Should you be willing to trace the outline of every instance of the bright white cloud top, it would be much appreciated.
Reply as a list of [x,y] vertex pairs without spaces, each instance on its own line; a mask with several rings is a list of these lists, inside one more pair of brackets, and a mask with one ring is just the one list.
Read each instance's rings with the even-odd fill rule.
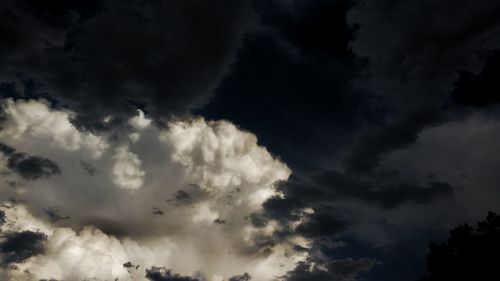
[[[6,221],[1,227],[3,234],[28,230],[42,232],[47,236],[45,251],[3,270],[3,277],[16,281],[51,279],[70,281],[89,280],[145,280],[145,269],[155,266],[167,268],[178,274],[208,281],[227,280],[232,276],[248,272],[255,281],[267,281],[283,275],[306,257],[305,253],[292,250],[295,242],[307,247],[307,241],[301,237],[284,241],[273,238],[272,232],[276,226],[272,223],[263,229],[253,227],[248,217],[252,213],[260,211],[265,200],[276,194],[274,183],[288,179],[291,171],[283,162],[273,156],[263,147],[258,145],[256,135],[241,130],[228,121],[206,121],[201,118],[172,121],[166,130],[158,130],[141,111],[129,122],[131,131],[114,133],[108,136],[79,131],[71,122],[72,112],[53,109],[47,101],[4,100],[2,104],[5,117],[4,128],[0,132],[0,142],[20,152],[52,161],[60,167],[60,173],[35,179],[24,177],[9,165],[7,152],[0,151],[0,168],[3,174],[0,184],[0,198],[4,203],[0,209],[5,213]],[[123,267],[128,261],[135,266]]]

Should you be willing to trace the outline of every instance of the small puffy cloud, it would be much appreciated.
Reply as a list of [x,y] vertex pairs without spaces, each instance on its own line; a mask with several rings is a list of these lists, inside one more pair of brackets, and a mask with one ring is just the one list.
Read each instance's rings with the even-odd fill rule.
[[138,110],[138,115],[135,116],[129,119],[128,124],[129,122],[129,125],[138,130],[144,129],[148,127],[151,124],[152,120],[148,118],[146,118],[144,113],[142,110]]
[[114,164],[112,169],[113,181],[119,188],[126,189],[139,189],[143,185],[144,179],[146,173],[141,168],[141,161],[135,153],[130,152],[128,147],[123,146],[116,149],[115,155],[113,156]]
[[70,111],[60,110],[55,110],[50,107],[50,103],[44,100],[20,100],[6,99],[1,102],[1,107],[4,113],[4,120],[0,134],[0,138],[5,139],[9,139],[16,142],[21,142],[28,140],[33,142],[40,141],[51,146],[60,148],[69,151],[75,151],[81,149],[85,149],[94,158],[99,158],[108,147],[107,141],[103,138],[87,132],[81,132],[70,122],[74,115]]

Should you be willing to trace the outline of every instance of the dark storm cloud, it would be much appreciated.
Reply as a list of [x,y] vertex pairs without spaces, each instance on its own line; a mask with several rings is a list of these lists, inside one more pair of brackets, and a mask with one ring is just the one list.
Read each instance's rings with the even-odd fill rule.
[[283,159],[292,169],[317,167],[334,155],[349,141],[348,137],[352,130],[358,128],[369,116],[377,114],[373,108],[370,96],[352,89],[351,82],[358,77],[363,61],[355,58],[347,46],[357,28],[346,24],[346,11],[352,7],[352,1],[297,0],[293,1],[256,1],[256,9],[260,19],[260,27],[245,36],[238,58],[231,71],[220,84],[213,99],[200,113],[210,119],[228,119],[242,127],[256,133],[261,143]]
[[214,221],[215,224],[221,225],[226,224],[226,221],[224,219],[216,218]]
[[42,233],[35,232],[29,231],[19,232],[9,233],[3,234],[2,239],[0,243],[0,252],[4,263],[21,262],[32,256],[43,253],[45,248],[46,235]]
[[122,117],[134,115],[138,106],[144,108],[155,119],[167,118],[177,114],[187,114],[189,110],[205,104],[213,89],[231,61],[243,33],[251,18],[251,9],[248,1],[202,1],[198,0],[180,1],[119,1],[107,0],[55,5],[40,5],[33,1],[5,1],[0,7],[2,15],[0,26],[4,39],[0,47],[2,62],[0,77],[4,82],[16,82],[17,95],[49,95],[78,113],[76,123],[91,129],[105,127],[101,120],[109,114],[118,114],[117,120],[112,120],[110,124],[123,121]]
[[56,209],[50,208],[51,209],[47,209],[45,212],[48,216],[52,222],[57,222],[62,220],[66,220],[72,218],[69,216],[64,216],[60,215],[58,211]]
[[358,141],[354,144],[351,152],[344,162],[346,169],[349,173],[371,173],[378,165],[380,160],[389,153],[397,149],[401,149],[411,144],[417,140],[420,133],[425,128],[434,124],[438,124],[445,120],[446,114],[441,107],[428,106],[430,107],[406,116],[394,123],[366,130]]
[[155,215],[164,215],[164,211],[160,209],[157,207],[153,207],[153,209],[152,213]]
[[[429,204],[437,201],[451,199],[456,189],[447,183],[434,181],[423,187],[416,184],[385,182],[390,179],[377,179],[361,180],[336,172],[328,171],[319,173],[301,179],[295,178],[279,184],[276,189],[284,195],[273,197],[266,201],[262,212],[251,214],[249,218],[255,227],[265,227],[269,220],[277,220],[282,227],[274,233],[277,240],[286,239],[295,233],[311,239],[316,243],[323,244],[325,240],[338,239],[349,234],[368,216],[366,212],[370,212],[370,208],[375,208],[384,211],[389,211],[408,204],[420,205]],[[299,225],[292,230],[288,223],[302,221]],[[314,212],[306,212],[308,207]]]
[[36,156],[29,155],[25,153],[16,153],[11,155],[8,161],[8,167],[19,174],[22,177],[29,180],[34,180],[45,177],[45,178],[54,175],[60,174],[61,170],[57,164],[57,163],[49,159]]
[[[259,142],[284,159],[298,176],[276,186],[285,196],[273,197],[264,204],[264,212],[248,216],[255,226],[264,227],[270,218],[286,224],[291,221],[303,221],[296,229],[284,228],[274,237],[255,237],[256,246],[266,249],[295,231],[317,243],[322,239],[344,235],[354,224],[369,221],[372,212],[380,212],[382,221],[390,220],[391,211],[404,218],[414,216],[409,208],[451,198],[455,191],[450,183],[436,181],[442,177],[416,179],[400,178],[395,174],[379,175],[386,169],[379,164],[389,153],[415,144],[424,129],[451,121],[456,104],[481,107],[499,102],[495,78],[499,72],[498,54],[488,52],[499,48],[499,1],[486,0],[477,5],[468,1],[362,1],[324,0],[254,1],[261,25],[245,34],[236,62],[232,60],[248,18],[247,2],[239,1],[210,2],[189,0],[160,2],[106,1],[75,2],[55,8],[29,2],[6,1],[1,5],[0,32],[5,35],[0,43],[1,77],[10,82],[0,85],[0,92],[21,95],[51,95],[80,114],[76,123],[88,128],[103,128],[102,118],[111,112],[130,117],[139,106],[157,119],[185,113],[204,104],[214,88],[216,93],[211,103],[199,112],[210,119],[228,119],[258,135]],[[297,266],[282,279],[291,281],[310,280],[355,280],[359,274],[372,268],[377,262],[370,259],[337,259],[326,261],[314,258]],[[148,279],[192,281],[197,279],[180,276],[162,268],[146,270]],[[180,191],[167,200],[178,204],[190,202],[197,194]],[[399,269],[393,280],[408,280],[408,270]],[[231,69],[219,85],[219,81],[231,61]],[[355,214],[343,205],[356,205]],[[162,215],[161,209],[153,209],[153,213]],[[313,209],[314,213],[303,212],[305,208]],[[387,229],[400,239],[396,230]],[[366,236],[376,235],[368,229]],[[314,252],[297,246],[298,250]],[[124,121],[119,118],[111,123]]]
[[460,105],[466,105],[480,107],[496,104],[500,103],[500,84],[498,80],[500,76],[500,50],[493,51],[484,57],[485,65],[481,72],[477,75],[469,72],[464,71],[460,73],[460,77],[456,83],[454,92],[453,93],[453,100]]
[[313,214],[304,215],[305,219],[304,222],[297,227],[296,232],[300,233],[306,237],[312,238],[325,237],[332,237],[341,233],[347,229],[350,223],[344,219],[338,216],[337,212],[331,208],[325,207],[315,207],[315,213]]
[[[252,214],[248,217],[256,227],[264,227],[269,218],[284,222],[304,220],[295,230],[318,241],[325,236],[333,237],[346,233],[353,224],[369,221],[373,211],[381,215],[380,220],[387,222],[390,213],[399,212],[401,217],[413,215],[407,209],[450,199],[456,193],[451,181],[399,176],[400,167],[388,167],[379,165],[392,152],[412,146],[426,128],[440,125],[456,117],[452,95],[461,71],[477,75],[485,63],[479,58],[491,50],[499,49],[500,41],[496,39],[500,25],[497,20],[500,4],[496,1],[483,1],[478,6],[462,0],[456,3],[429,1],[296,1],[261,1],[256,4],[263,28],[246,36],[233,70],[222,82],[213,101],[200,113],[211,118],[227,118],[256,133],[260,142],[286,161],[298,177],[276,186],[285,196],[272,198],[264,204],[264,213]],[[480,85],[484,79],[472,75],[469,80],[477,80]],[[305,208],[315,209],[313,214],[301,212]],[[486,76],[487,66],[479,75]],[[286,229],[279,235],[288,236]],[[342,172],[316,172],[333,170]],[[354,207],[344,208],[348,203]]]
[[247,273],[245,273],[241,275],[238,275],[230,277],[228,281],[250,281],[252,279],[250,275]]
[[171,270],[166,269],[162,267],[154,267],[150,269],[146,269],[146,278],[151,281],[197,281],[199,280],[194,278],[182,276],[172,273]]
[[[372,128],[361,133],[346,161],[346,166],[350,171],[363,173],[370,172],[377,166],[381,157],[394,150],[403,148],[413,143],[423,129],[439,124],[450,119],[451,96],[460,72],[477,73],[484,66],[480,58],[489,52],[500,48],[500,41],[498,37],[500,26],[496,16],[500,10],[498,1],[481,1],[481,5],[473,5],[468,1],[459,1],[454,3],[430,1],[391,1],[369,0],[363,1],[349,12],[349,22],[359,24],[360,28],[351,45],[355,54],[360,57],[366,57],[369,61],[368,75],[363,79],[358,80],[357,86],[380,97],[380,101],[386,108],[386,113],[379,128]],[[467,88],[467,77],[462,75],[462,81],[459,86]],[[484,99],[487,93],[482,92],[477,99]],[[456,98],[464,94],[457,93]]]
[[[416,185],[412,185],[405,183],[387,183],[382,180],[367,180],[363,181],[347,175],[332,171],[325,171],[308,176],[308,178],[300,179],[296,177],[288,181],[280,183],[276,188],[285,195],[284,197],[278,196],[270,199],[264,203],[265,210],[272,218],[293,219],[297,219],[293,211],[307,207],[316,207],[340,201],[350,200],[355,201],[359,201],[385,209],[392,209],[406,203],[426,204],[438,199],[444,198],[448,198],[453,195],[454,188],[447,183],[437,182],[430,182],[428,187],[423,187]],[[252,219],[257,225],[262,224],[257,217]]]
[[2,226],[6,221],[6,216],[4,211],[0,211],[0,226]]
[[15,151],[15,149],[9,146],[2,143],[0,143],[0,153],[1,151],[4,155],[8,156],[14,153]]
[[4,144],[0,143],[0,150],[7,158],[7,167],[11,170],[15,172],[25,179],[30,180],[35,180],[41,178],[46,178],[55,175],[60,174],[61,170],[57,164],[57,163],[52,160],[38,156],[26,154],[28,153],[18,152],[13,148]]
[[443,198],[447,198],[453,195],[453,188],[450,184],[441,182],[430,182],[428,187],[423,187],[415,185],[411,185],[406,183],[395,184],[391,184],[372,182],[364,182],[336,172],[325,172],[314,176],[314,180],[315,184],[324,186],[324,190],[332,193],[332,197],[336,197],[340,200],[347,199],[357,200],[376,205],[382,208],[388,209],[397,207],[402,204],[411,202],[412,203],[425,204],[437,199]]
[[279,280],[288,281],[307,281],[311,280],[320,281],[355,281],[360,273],[370,270],[373,267],[379,264],[378,261],[366,258],[363,258],[355,260],[351,258],[334,260],[326,262],[316,261],[315,263],[309,262],[300,262],[295,269],[289,272]]
[[80,161],[80,165],[81,167],[87,175],[92,176],[96,173],[96,168],[91,165],[91,164],[84,161]]
[[190,195],[187,192],[180,190],[176,193],[175,198],[178,201],[190,201],[191,199]]

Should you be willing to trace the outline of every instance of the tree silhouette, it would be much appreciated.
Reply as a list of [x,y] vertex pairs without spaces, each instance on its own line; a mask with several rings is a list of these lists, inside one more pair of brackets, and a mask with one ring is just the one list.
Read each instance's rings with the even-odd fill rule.
[[427,267],[429,272],[428,276],[419,278],[418,281],[460,281],[458,280],[479,281],[500,280],[500,216],[490,211],[485,220],[478,222],[476,228],[470,226],[466,224],[461,225],[450,231],[450,236],[446,242],[429,244],[430,252],[427,257]]

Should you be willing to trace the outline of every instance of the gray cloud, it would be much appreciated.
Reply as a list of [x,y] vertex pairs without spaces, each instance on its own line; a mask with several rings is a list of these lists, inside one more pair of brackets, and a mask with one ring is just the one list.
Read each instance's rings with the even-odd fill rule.
[[60,215],[56,209],[50,208],[45,211],[48,216],[52,222],[57,222],[61,220],[66,220],[72,218],[69,216],[64,216]]
[[441,182],[430,182],[428,187],[422,187],[405,183],[401,183],[395,185],[382,182],[365,182],[334,172],[325,172],[314,176],[314,183],[320,185],[324,185],[324,190],[328,190],[332,194],[332,198],[338,198],[338,200],[348,199],[364,201],[369,204],[374,204],[387,209],[394,208],[404,203],[410,203],[425,204],[438,199],[451,197],[453,193],[453,188],[450,184]]
[[60,174],[61,170],[57,164],[57,163],[49,159],[37,156],[33,156],[23,153],[15,153],[11,155],[8,161],[8,167],[19,174],[22,177],[29,180],[35,180],[44,177],[51,177],[49,176]]
[[345,259],[333,260],[313,263],[303,262],[299,263],[295,269],[287,273],[288,274],[284,276],[279,280],[294,281],[307,281],[311,280],[324,281],[355,281],[360,273],[367,271],[380,263],[378,261],[366,258],[357,259],[347,258]]
[[146,278],[151,281],[200,281],[197,279],[193,278],[179,275],[171,272],[171,270],[159,267],[154,267],[150,269],[146,269]]
[[96,168],[91,165],[91,164],[84,161],[81,161],[80,163],[81,167],[87,175],[92,176],[94,176],[97,171]]
[[32,256],[43,253],[45,249],[45,242],[47,238],[45,234],[36,232],[28,231],[21,231],[23,232],[4,233],[1,238],[0,245],[0,253],[2,258],[2,262],[6,264],[11,263],[17,263],[22,262]]
[[370,74],[364,79],[358,79],[357,86],[379,97],[378,102],[383,105],[385,113],[379,126],[361,132],[353,145],[351,154],[346,157],[345,165],[350,172],[371,173],[384,155],[398,149],[402,149],[414,142],[423,129],[441,124],[454,117],[450,114],[450,102],[459,73],[465,71],[471,74],[477,74],[484,66],[484,61],[480,58],[489,52],[500,48],[500,41],[496,39],[500,26],[496,18],[500,5],[495,1],[484,1],[480,4],[464,10],[464,6],[470,7],[468,1],[460,1],[451,6],[446,2],[422,1],[416,3],[409,1],[388,1],[370,0],[361,2],[348,12],[348,20],[351,24],[358,23],[360,27],[351,43],[352,50],[358,57],[366,57],[369,61],[368,70]]
[[42,157],[21,152],[18,152],[13,148],[7,145],[0,143],[0,151],[7,157],[6,164],[7,168],[17,173],[23,178],[27,180],[36,180],[42,178],[47,178],[51,176],[61,174],[61,170],[56,162],[52,160]]
[[[109,1],[78,2],[60,6],[38,5],[32,1],[4,1],[0,7],[3,14],[1,25],[6,38],[0,46],[2,57],[2,68],[0,80],[13,85],[17,94],[22,96],[49,95],[78,113],[75,122],[83,127],[91,129],[102,129],[117,123],[124,124],[127,118],[133,116],[138,105],[146,109],[154,119],[167,119],[174,115],[185,115],[192,109],[205,104],[215,86],[233,60],[241,37],[251,18],[251,8],[248,1],[225,1],[215,3],[211,1]],[[111,113],[115,118],[110,124],[101,121]]]
[[247,273],[245,273],[241,275],[238,275],[230,277],[228,281],[250,281],[252,279],[250,275]]
[[[264,213],[249,216],[255,226],[262,227],[266,225],[266,220],[272,219],[285,222],[305,220],[296,230],[309,237],[335,236],[345,231],[354,221],[348,222],[342,217],[343,212],[333,207],[341,202],[345,204],[350,201],[354,203],[361,202],[383,210],[390,210],[405,204],[429,204],[437,200],[450,198],[454,193],[454,188],[448,183],[434,181],[429,183],[427,187],[408,184],[404,182],[398,183],[393,183],[389,181],[371,179],[363,181],[334,171],[326,171],[312,174],[305,178],[295,178],[279,184],[277,188],[285,196],[278,196],[271,198],[264,203]],[[302,212],[306,208],[312,208],[314,212],[309,214]]]

